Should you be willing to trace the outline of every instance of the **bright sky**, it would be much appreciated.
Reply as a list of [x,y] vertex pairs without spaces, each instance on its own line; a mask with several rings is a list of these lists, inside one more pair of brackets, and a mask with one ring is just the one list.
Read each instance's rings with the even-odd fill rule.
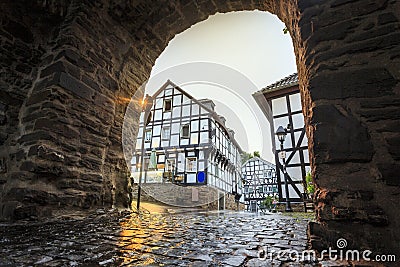
[[146,93],[153,94],[168,78],[197,99],[206,98],[212,99],[216,105],[216,111],[227,118],[227,126],[236,132],[235,138],[244,150],[249,152],[260,151],[263,158],[273,163],[272,147],[269,124],[251,95],[262,88],[295,72],[296,68],[294,52],[292,42],[289,34],[283,34],[284,24],[275,16],[267,12],[253,11],[244,11],[213,15],[206,20],[196,24],[185,31],[175,36],[157,60],[153,68],[150,79],[146,87]]

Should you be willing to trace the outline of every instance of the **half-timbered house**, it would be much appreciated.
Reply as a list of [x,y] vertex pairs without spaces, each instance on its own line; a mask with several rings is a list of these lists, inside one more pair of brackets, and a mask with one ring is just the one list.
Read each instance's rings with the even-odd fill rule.
[[307,137],[306,137],[304,120],[298,83],[298,75],[295,73],[254,93],[253,96],[259,106],[262,110],[269,122],[271,131],[273,150],[275,157],[275,162],[277,173],[278,190],[280,201],[284,201],[286,197],[284,182],[282,162],[278,154],[280,147],[280,143],[275,134],[275,132],[279,126],[287,128],[287,135],[284,144],[284,149],[286,153],[285,163],[286,167],[290,201],[295,202],[303,201],[305,190],[305,176],[310,169]]
[[258,157],[253,157],[246,161],[242,166],[243,193],[246,209],[247,210],[253,212],[257,212],[267,196],[278,197],[278,185],[276,175],[276,170],[275,165],[265,160]]
[[[132,159],[132,177],[137,180],[140,169],[141,146],[144,141],[144,155],[148,162],[144,168],[146,172],[141,183],[170,183],[183,186],[210,186],[217,189],[222,193],[237,195],[241,194],[242,189],[241,176],[241,149],[234,137],[234,131],[226,127],[224,117],[218,115],[214,110],[215,104],[210,99],[197,100],[175,84],[168,80],[152,97],[154,101],[150,114],[145,126],[142,112],[136,145],[136,153]],[[142,140],[144,130],[144,140]]]

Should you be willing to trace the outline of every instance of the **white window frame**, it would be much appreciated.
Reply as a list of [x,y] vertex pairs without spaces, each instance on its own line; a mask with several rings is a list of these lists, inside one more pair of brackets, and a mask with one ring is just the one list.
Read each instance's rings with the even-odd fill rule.
[[215,163],[214,167],[215,165],[215,178],[216,176],[219,180],[220,176],[220,172],[218,164]]
[[169,126],[163,126],[161,130],[161,138],[163,141],[168,140],[170,139],[171,133],[171,127]]
[[166,166],[166,170],[171,172],[174,171],[175,165],[175,161],[176,163],[175,159],[167,158],[165,162]]
[[[150,143],[152,139],[152,131],[151,129],[147,129],[146,131],[145,129],[145,143]],[[149,132],[149,136],[148,134]]]
[[[181,138],[185,138],[186,139],[190,138],[190,124],[185,124],[181,126],[180,135]],[[184,135],[184,128],[187,127],[188,134],[186,135]]]
[[[198,161],[197,157],[187,157],[186,160],[186,172],[189,173],[196,173],[197,171],[197,161]],[[189,166],[192,166],[192,168],[189,168]],[[192,165],[189,164],[191,163]]]

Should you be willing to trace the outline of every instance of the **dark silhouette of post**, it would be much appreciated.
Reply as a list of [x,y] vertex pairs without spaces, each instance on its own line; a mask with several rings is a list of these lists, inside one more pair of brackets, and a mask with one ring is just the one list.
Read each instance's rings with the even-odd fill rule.
[[286,204],[285,211],[288,212],[292,212],[293,210],[292,211],[289,195],[289,190],[287,178],[286,168],[286,164],[285,160],[286,156],[286,152],[284,150],[283,143],[286,137],[287,133],[287,132],[290,128],[289,129],[289,124],[288,127],[284,129],[282,126],[279,126],[275,134],[277,135],[278,139],[280,142],[280,149],[279,158],[282,158],[282,165],[284,178],[285,186],[285,190]]
[[143,99],[142,104],[142,112],[144,112],[143,121],[142,137],[141,150],[141,154],[140,169],[138,185],[137,206],[137,210],[139,213],[140,209],[141,188],[142,175],[143,173],[144,163],[144,159],[145,153],[144,149],[146,126],[147,126],[149,122],[148,117],[149,117],[150,111],[153,105],[153,99],[150,95],[146,94],[146,97]]

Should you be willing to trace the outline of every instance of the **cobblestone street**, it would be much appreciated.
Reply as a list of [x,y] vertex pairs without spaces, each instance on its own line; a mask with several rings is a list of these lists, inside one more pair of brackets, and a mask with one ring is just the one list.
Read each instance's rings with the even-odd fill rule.
[[[43,223],[22,223],[10,225],[4,224],[0,225],[0,266],[279,266],[282,262],[268,259],[264,261],[258,259],[258,248],[267,247],[271,249],[290,249],[301,251],[306,247],[306,229],[307,219],[285,216],[277,214],[257,216],[247,213],[193,213],[171,214],[147,214],[140,216],[133,213],[127,213],[107,212],[100,210],[95,214],[84,219],[60,219]],[[283,266],[303,266],[303,263],[289,262]]]

